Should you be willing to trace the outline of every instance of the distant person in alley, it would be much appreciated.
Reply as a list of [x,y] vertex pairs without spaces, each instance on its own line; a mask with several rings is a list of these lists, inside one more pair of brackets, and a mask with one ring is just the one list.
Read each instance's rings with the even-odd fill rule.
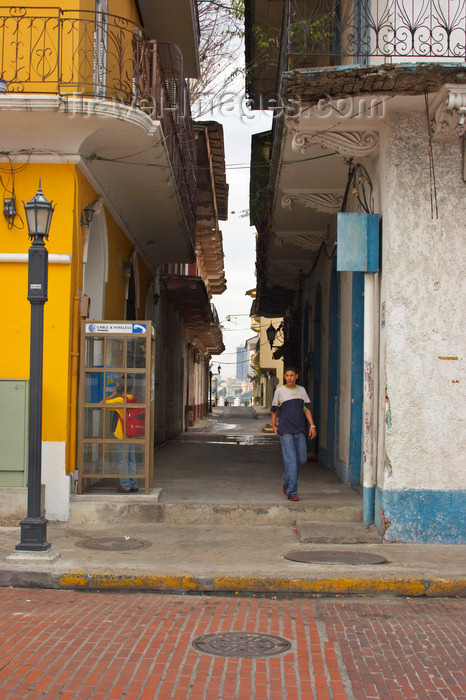
[[307,443],[306,438],[307,434],[312,438],[316,438],[316,430],[310,408],[310,400],[304,387],[296,384],[298,374],[294,366],[286,366],[284,374],[285,384],[275,391],[271,407],[272,415],[272,427],[275,434],[279,436],[281,444],[285,470],[283,486],[283,490],[289,501],[299,501],[298,492],[298,476],[300,468],[307,462]]

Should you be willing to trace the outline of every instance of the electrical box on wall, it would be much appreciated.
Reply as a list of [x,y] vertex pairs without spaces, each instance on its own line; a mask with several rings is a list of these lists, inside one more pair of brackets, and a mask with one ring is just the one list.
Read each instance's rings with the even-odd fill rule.
[[374,273],[378,272],[379,258],[379,214],[347,213],[337,213],[337,271],[346,271]]
[[0,487],[24,487],[27,483],[28,424],[28,403],[29,381],[25,379],[0,379]]

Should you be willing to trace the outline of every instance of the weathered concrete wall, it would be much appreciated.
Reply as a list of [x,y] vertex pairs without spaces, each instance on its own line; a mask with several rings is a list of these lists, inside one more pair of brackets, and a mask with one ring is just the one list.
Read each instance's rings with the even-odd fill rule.
[[459,297],[464,285],[464,230],[466,218],[466,188],[461,176],[462,157],[459,139],[445,143],[433,143],[433,150],[439,218],[431,217],[431,183],[429,167],[429,146],[425,112],[399,112],[388,115],[381,137],[380,169],[383,224],[383,277],[381,302],[383,306],[385,371],[387,396],[385,426],[384,490],[378,492],[377,507],[379,518],[385,518],[386,538],[422,541],[459,541],[466,538],[466,526],[459,513],[464,512],[466,490],[459,490],[465,482],[466,441],[462,423],[465,401],[463,368],[464,362],[463,300]]

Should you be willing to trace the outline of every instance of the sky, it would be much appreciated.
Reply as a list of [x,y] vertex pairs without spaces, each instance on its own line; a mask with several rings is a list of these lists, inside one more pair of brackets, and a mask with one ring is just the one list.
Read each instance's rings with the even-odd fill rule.
[[[236,348],[244,345],[245,341],[255,335],[251,329],[249,314],[253,298],[246,296],[246,292],[256,287],[255,268],[255,227],[249,226],[249,175],[251,140],[251,134],[271,129],[270,113],[248,111],[241,96],[225,96],[223,105],[215,108],[201,118],[220,122],[224,129],[226,168],[227,181],[229,185],[228,220],[220,223],[223,236],[224,262],[227,290],[221,295],[214,295],[212,300],[217,309],[222,327],[225,352],[221,355],[213,357],[212,364],[214,373],[221,364],[221,378],[236,377]],[[231,322],[226,320],[227,315],[231,317]]]

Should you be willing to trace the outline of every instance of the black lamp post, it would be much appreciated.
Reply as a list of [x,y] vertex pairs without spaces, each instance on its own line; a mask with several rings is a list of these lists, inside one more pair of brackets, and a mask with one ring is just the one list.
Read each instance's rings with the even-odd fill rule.
[[26,214],[29,236],[32,242],[28,252],[28,296],[31,306],[30,373],[29,406],[28,492],[28,500],[27,517],[21,521],[21,541],[14,549],[21,551],[41,552],[50,549],[51,544],[46,541],[47,520],[41,516],[41,469],[42,401],[43,347],[43,308],[47,298],[48,264],[48,252],[45,246],[44,238],[47,240],[54,208],[44,195],[39,181],[39,189],[35,196],[24,206]]

